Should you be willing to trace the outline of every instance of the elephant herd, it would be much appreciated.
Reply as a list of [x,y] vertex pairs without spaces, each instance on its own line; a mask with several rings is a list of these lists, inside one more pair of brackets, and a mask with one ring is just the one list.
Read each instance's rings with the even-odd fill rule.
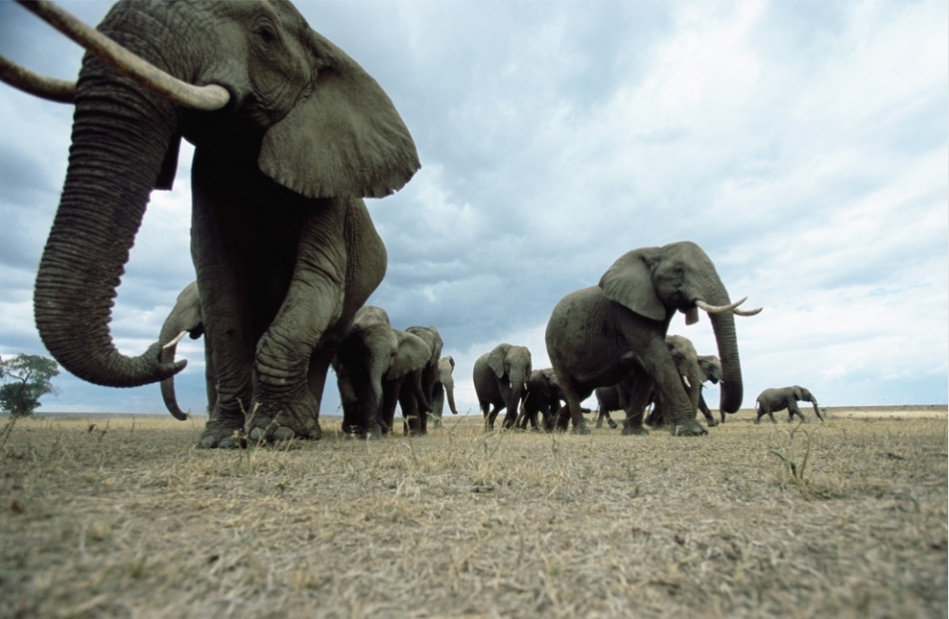
[[[87,49],[76,83],[45,78],[0,57],[0,79],[34,95],[75,106],[67,176],[35,281],[34,314],[42,343],[65,369],[83,380],[103,386],[131,387],[160,382],[167,407],[178,419],[185,416],[176,403],[172,378],[187,362],[173,358],[180,336],[204,337],[209,418],[198,444],[204,448],[235,447],[247,440],[320,439],[319,409],[329,368],[335,367],[346,430],[364,436],[392,431],[395,404],[401,405],[407,433],[425,433],[429,412],[437,419],[446,395],[453,414],[452,358],[441,358],[442,340],[435,327],[393,328],[384,309],[364,305],[386,275],[387,252],[362,199],[384,197],[402,188],[421,166],[409,129],[380,85],[348,55],[313,29],[290,2],[118,1],[94,30],[50,2],[22,4]],[[616,406],[626,411],[624,433],[643,434],[643,411],[653,401],[652,422],[660,420],[679,436],[707,433],[695,419],[704,379],[722,382],[720,411],[735,412],[742,402],[742,383],[734,315],[752,315],[730,299],[708,255],[692,242],[632,250],[619,258],[594,286],[567,294],[552,310],[545,336],[551,369],[533,371],[526,347],[500,345],[477,360],[472,372],[489,429],[505,407],[504,427],[552,422],[588,433],[579,403],[599,388],[612,388]],[[109,330],[113,300],[152,191],[172,188],[182,138],[193,144],[191,245],[196,281],[183,290],[156,343],[134,358],[119,352]],[[717,370],[682,369],[675,338],[666,338],[671,317],[680,310],[690,325],[699,319],[699,309],[709,314],[718,348]],[[761,394],[758,418],[787,406],[792,416],[801,414],[791,399],[814,399],[804,389]]]

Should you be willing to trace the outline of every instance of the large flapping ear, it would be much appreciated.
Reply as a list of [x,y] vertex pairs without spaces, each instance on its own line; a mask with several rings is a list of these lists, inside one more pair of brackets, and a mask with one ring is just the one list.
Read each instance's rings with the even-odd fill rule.
[[350,196],[363,197],[383,197],[400,189],[420,167],[417,152],[410,133],[389,98],[376,81],[345,53],[319,34],[311,31],[307,46],[316,57],[315,83],[311,93],[301,98],[287,116],[268,130],[264,137],[258,161],[260,170],[281,184],[309,198]]
[[657,294],[653,280],[651,263],[658,258],[659,248],[644,248],[628,252],[615,261],[601,278],[599,285],[609,299],[622,305],[636,313],[652,320],[665,320],[668,312]]
[[799,401],[804,399],[803,389],[799,386],[795,385],[792,390],[793,394],[794,397]]
[[399,343],[397,351],[392,360],[386,376],[388,380],[402,377],[410,372],[422,369],[427,364],[431,357],[431,349],[422,339],[415,335],[401,330],[394,330]]
[[488,366],[492,369],[498,378],[502,378],[504,376],[505,372],[504,362],[512,345],[506,343],[502,343],[495,347],[488,356],[487,362]]
[[717,356],[713,355],[703,355],[698,357],[698,364],[708,380],[716,384],[721,381],[723,376],[721,363]]

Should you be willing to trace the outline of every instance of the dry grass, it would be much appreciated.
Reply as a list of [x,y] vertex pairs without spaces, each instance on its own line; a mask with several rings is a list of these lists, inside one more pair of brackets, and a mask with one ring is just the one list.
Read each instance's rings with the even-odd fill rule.
[[339,617],[436,616],[828,616],[945,617],[947,613],[947,423],[944,409],[936,416],[865,419],[834,416],[824,424],[754,426],[743,414],[703,438],[681,439],[656,430],[646,437],[622,437],[618,431],[594,430],[592,436],[482,433],[478,418],[454,419],[425,438],[362,442],[335,435],[332,420],[322,441],[236,451],[195,450],[200,424],[156,417],[67,418],[18,421],[9,434],[0,436],[0,616],[316,616]]

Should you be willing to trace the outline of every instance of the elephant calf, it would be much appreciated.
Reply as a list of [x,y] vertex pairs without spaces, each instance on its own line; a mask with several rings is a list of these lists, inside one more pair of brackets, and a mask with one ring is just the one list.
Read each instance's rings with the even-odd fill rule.
[[823,421],[817,401],[811,392],[807,389],[797,385],[787,387],[766,389],[760,393],[756,401],[757,416],[754,423],[758,424],[763,416],[767,414],[773,423],[777,423],[772,413],[788,409],[788,423],[792,422],[795,415],[799,416],[803,423],[806,419],[797,405],[797,401],[804,401],[811,402],[815,413],[819,419]]

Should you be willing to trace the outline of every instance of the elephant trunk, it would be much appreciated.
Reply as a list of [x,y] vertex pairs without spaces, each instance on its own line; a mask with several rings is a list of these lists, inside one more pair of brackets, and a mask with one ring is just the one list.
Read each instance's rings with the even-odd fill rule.
[[[737,412],[740,408],[743,396],[743,389],[737,338],[733,313],[729,311],[723,313],[709,314],[716,340],[722,368],[722,380],[720,400],[720,410],[729,413]],[[712,305],[725,306],[731,304],[725,287],[716,273],[712,271],[705,274],[703,285],[704,301]]]
[[127,357],[118,352],[110,334],[111,307],[151,191],[159,175],[165,155],[177,132],[177,118],[173,105],[142,94],[126,82],[102,75],[109,72],[97,60],[86,58],[86,69],[93,63],[100,75],[84,73],[78,87],[68,171],[61,199],[39,268],[34,297],[35,320],[41,337],[48,350],[68,371],[87,381],[104,386],[133,387],[165,379],[184,368],[186,362],[160,363],[157,342],[142,357]]
[[447,398],[448,404],[451,411],[453,415],[457,415],[458,413],[455,402],[454,395],[454,387],[453,382],[447,382],[443,384]]

